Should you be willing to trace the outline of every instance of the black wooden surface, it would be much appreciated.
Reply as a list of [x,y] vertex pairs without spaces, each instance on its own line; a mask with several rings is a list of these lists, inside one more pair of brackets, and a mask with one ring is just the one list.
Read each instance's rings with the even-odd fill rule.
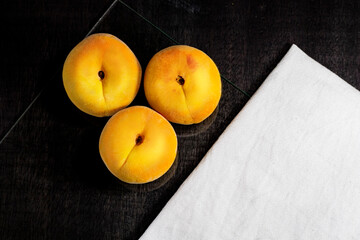
[[[198,126],[188,127],[174,126],[178,134],[179,148],[178,158],[170,172],[153,184],[135,187],[121,183],[107,171],[98,154],[98,137],[107,119],[98,119],[85,115],[75,108],[68,99],[62,86],[61,69],[66,56],[73,46],[84,37],[113,2],[109,1],[61,1],[57,2],[36,0],[31,2],[19,1],[1,2],[1,19],[3,31],[1,39],[0,124],[0,133],[2,137],[43,87],[44,91],[0,146],[0,239],[138,239],[180,185],[197,165],[207,151],[246,102],[247,98],[223,80],[223,95],[217,111],[204,123]],[[355,87],[360,90],[359,68],[360,62],[360,11],[358,1],[260,1],[221,1],[165,0],[153,1],[127,0],[127,4],[157,25],[179,42],[199,48],[212,57],[222,74],[248,93],[252,95],[293,43]],[[92,31],[113,33],[127,43],[137,56],[144,70],[151,56],[162,48],[172,45],[171,41],[119,2],[115,3]],[[146,105],[142,88],[133,104]]]

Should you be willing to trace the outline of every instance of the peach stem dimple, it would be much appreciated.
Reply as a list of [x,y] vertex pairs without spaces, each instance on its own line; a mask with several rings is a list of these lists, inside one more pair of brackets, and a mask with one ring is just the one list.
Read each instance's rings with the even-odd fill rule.
[[101,80],[103,80],[105,76],[105,73],[104,72],[100,70],[98,73],[98,77],[99,76]]
[[142,143],[144,139],[143,140],[143,136],[139,135],[138,135],[135,141],[136,143],[136,145],[140,145]]
[[176,80],[180,85],[184,85],[185,81],[183,77],[179,75],[178,76],[176,79]]

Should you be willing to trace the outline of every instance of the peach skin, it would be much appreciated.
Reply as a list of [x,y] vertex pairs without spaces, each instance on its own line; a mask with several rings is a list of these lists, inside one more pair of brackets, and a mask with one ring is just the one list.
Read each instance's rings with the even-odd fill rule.
[[219,102],[221,95],[221,81],[220,74],[217,67],[211,58],[203,52],[195,48],[184,45],[177,45],[166,48],[155,54],[148,64],[144,77],[144,87],[146,97],[151,107],[160,113],[167,119],[172,122],[180,124],[193,124],[198,123],[206,119],[216,108]]
[[128,46],[118,38],[110,34],[100,33],[91,35],[83,40],[71,50],[65,61],[63,68],[63,82],[67,95],[76,107],[88,114],[99,117],[110,116],[119,110],[129,105],[135,97],[140,86],[142,70],[137,58]]
[[162,116],[150,108],[142,106],[134,106],[121,110],[113,116],[112,116],[105,126],[101,134],[99,142],[99,149],[101,157],[110,172],[119,179],[125,182],[135,184],[146,183],[156,180],[169,170],[175,159],[177,152],[177,139],[175,131],[169,122]]

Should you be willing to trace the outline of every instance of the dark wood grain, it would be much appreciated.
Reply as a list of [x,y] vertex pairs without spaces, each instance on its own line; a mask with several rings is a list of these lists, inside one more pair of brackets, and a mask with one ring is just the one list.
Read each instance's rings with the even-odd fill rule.
[[[98,141],[100,133],[107,119],[93,118],[82,113],[74,107],[68,99],[62,85],[61,74],[55,70],[60,69],[67,53],[83,37],[111,3],[111,1],[63,1],[56,4],[37,0],[30,4],[18,1],[2,5],[3,13],[2,18],[7,35],[14,37],[1,40],[1,49],[8,58],[3,58],[1,64],[3,76],[0,85],[0,107],[1,133],[5,131],[44,84],[50,81],[43,94],[0,146],[0,239],[138,239],[173,194],[195,167],[230,122],[246,103],[247,97],[223,81],[223,95],[217,112],[203,125],[186,128],[175,126],[179,141],[179,151],[176,165],[166,176],[153,184],[136,187],[121,183],[110,174],[102,162],[98,152]],[[146,1],[134,0],[125,2],[162,28],[179,42],[200,48],[213,58],[223,75],[230,79],[248,93],[253,94],[293,43],[360,90],[359,70],[360,58],[360,14],[358,2],[320,1],[240,1],[161,0],[157,1]],[[143,69],[155,52],[174,43],[118,2],[108,15],[101,20],[93,32],[108,32],[117,36],[127,43],[139,59]],[[147,105],[142,87],[133,104]]]
[[0,48],[2,55],[0,67],[0,72],[3,73],[0,82],[0,139],[10,127],[47,82],[51,81],[56,71],[60,69],[69,50],[88,33],[91,27],[95,24],[112,2],[112,0],[100,1],[91,1],[81,0],[69,1],[67,0],[59,2],[38,0],[32,1],[26,1],[17,0],[13,1],[1,1],[0,6],[1,11],[0,18],[2,29],[2,36]]

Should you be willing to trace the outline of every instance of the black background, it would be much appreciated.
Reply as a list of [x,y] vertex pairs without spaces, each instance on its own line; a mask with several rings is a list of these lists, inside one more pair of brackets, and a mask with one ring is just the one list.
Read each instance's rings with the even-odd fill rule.
[[[85,115],[75,108],[68,99],[63,88],[61,76],[62,65],[69,51],[90,32],[107,32],[115,35],[127,43],[137,56],[144,70],[151,56],[163,48],[173,44],[170,40],[119,2],[109,0],[97,1],[76,0],[54,1],[37,0],[33,1],[9,1],[0,3],[2,34],[1,40],[0,121],[0,136],[3,137],[36,96],[39,96],[20,121],[0,145],[0,239],[138,239],[180,185],[192,171],[229,123],[245,104],[248,98],[223,80],[223,95],[218,109],[205,123],[190,127],[174,126],[178,134],[179,146],[178,157],[172,169],[162,178],[154,183],[141,186],[132,186],[121,183],[107,171],[98,153],[98,138],[107,119],[99,119]],[[222,74],[248,93],[253,94],[290,47],[293,42],[309,55],[337,74],[356,88],[360,89],[359,69],[360,59],[360,12],[358,1],[221,1],[165,0],[154,1],[126,0],[127,4],[161,28],[178,42],[196,47],[204,51],[214,60]],[[141,88],[133,104],[147,105]]]

